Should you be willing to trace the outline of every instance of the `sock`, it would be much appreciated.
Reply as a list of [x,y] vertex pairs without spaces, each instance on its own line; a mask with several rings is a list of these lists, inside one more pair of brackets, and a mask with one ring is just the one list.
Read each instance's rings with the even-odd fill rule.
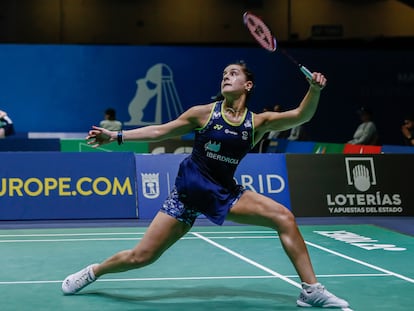
[[305,282],[302,282],[301,284],[303,289],[307,292],[310,293],[314,291],[320,284],[320,283],[309,284]]

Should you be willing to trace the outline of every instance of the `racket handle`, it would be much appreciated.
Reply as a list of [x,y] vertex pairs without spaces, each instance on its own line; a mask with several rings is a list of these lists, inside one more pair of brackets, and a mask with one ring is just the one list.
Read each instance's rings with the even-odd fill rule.
[[312,72],[304,66],[303,65],[299,65],[299,67],[301,71],[308,79],[312,79]]

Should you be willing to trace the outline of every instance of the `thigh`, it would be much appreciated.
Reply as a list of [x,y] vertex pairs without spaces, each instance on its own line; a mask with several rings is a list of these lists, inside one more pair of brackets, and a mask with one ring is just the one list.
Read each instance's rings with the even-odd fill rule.
[[229,220],[240,223],[247,224],[264,226],[277,229],[285,222],[292,219],[293,217],[292,213],[283,205],[261,194],[249,190],[244,192],[238,201],[233,205],[228,214],[226,219]]

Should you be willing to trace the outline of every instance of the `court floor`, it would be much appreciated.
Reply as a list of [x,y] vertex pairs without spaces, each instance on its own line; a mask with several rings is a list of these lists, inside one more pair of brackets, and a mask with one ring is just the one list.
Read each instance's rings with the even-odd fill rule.
[[[76,295],[64,296],[60,291],[61,283],[65,276],[91,263],[100,261],[120,250],[130,248],[142,237],[146,227],[117,226],[113,227],[9,229],[0,230],[0,292],[1,310],[56,310],[63,311],[100,310],[170,310],[175,311],[250,310],[301,310],[295,304],[299,291],[300,281],[282,248],[276,233],[265,228],[248,226],[201,226],[197,225],[160,258],[156,263],[143,269],[105,276]],[[318,278],[330,291],[350,301],[350,307],[343,310],[413,310],[411,293],[414,289],[414,237],[372,225],[301,225],[300,229],[308,246]]]

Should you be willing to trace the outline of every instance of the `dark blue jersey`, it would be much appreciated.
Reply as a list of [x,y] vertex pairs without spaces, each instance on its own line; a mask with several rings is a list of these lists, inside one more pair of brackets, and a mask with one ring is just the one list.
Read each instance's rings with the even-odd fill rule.
[[204,127],[196,129],[195,138],[192,154],[181,163],[176,181],[176,185],[181,201],[204,214],[215,223],[222,223],[231,206],[240,194],[240,187],[236,185],[234,178],[234,174],[237,167],[242,158],[247,154],[252,147],[253,143],[253,114],[246,109],[244,115],[239,123],[233,123],[226,119],[224,114],[222,102],[217,102],[214,105],[207,123]]

